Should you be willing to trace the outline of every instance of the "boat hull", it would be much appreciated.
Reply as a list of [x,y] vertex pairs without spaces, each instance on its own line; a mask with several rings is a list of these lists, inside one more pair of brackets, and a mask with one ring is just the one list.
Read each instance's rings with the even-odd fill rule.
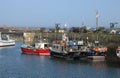
[[90,59],[94,61],[104,61],[105,60],[105,56],[88,56],[88,59]]
[[0,47],[4,47],[11,46],[15,46],[15,41],[0,41]]
[[88,53],[87,58],[92,60],[95,61],[104,61],[106,57],[106,53],[104,52],[99,53],[91,52],[92,53]]
[[37,49],[29,48],[25,48],[21,47],[21,49],[22,53],[27,54],[40,55],[44,55],[49,56],[50,54],[50,50],[48,49]]
[[9,44],[7,45],[0,45],[0,47],[6,47],[11,46],[15,46],[15,44]]
[[50,55],[55,57],[68,59],[79,59],[79,53],[78,52],[74,52],[62,53],[63,52],[59,53],[55,51],[51,50],[50,51]]

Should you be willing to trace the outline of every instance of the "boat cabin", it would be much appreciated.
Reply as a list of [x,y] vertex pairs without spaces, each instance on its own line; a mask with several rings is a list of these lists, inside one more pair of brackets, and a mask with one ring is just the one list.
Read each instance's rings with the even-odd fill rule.
[[45,49],[49,47],[49,44],[47,43],[35,43],[35,48],[40,49]]
[[57,44],[53,44],[55,45],[52,45],[52,50],[56,51],[57,53],[61,53],[65,52],[66,48],[64,45]]
[[57,42],[53,43],[52,48],[52,50],[53,50],[59,53],[64,52],[90,52],[90,48],[87,46],[85,46],[83,40],[81,41],[70,41],[66,42],[62,43],[64,42],[60,43],[62,42],[58,43],[60,42],[56,43]]

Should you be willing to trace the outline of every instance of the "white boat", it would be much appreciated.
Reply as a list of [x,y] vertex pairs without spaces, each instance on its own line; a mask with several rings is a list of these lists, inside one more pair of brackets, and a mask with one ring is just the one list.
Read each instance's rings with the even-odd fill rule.
[[10,39],[9,36],[10,35],[5,35],[5,39],[4,37],[3,39],[0,31],[0,47],[13,46],[15,45],[15,40]]

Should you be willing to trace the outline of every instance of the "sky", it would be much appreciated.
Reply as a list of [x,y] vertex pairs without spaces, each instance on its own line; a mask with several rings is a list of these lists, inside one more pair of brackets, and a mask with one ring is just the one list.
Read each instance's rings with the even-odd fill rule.
[[61,27],[64,27],[64,24],[67,24],[68,27],[79,26],[81,26],[83,22],[85,26],[94,27],[96,26],[96,11],[100,12],[99,13],[99,15],[98,22],[99,26],[109,27],[110,22],[118,22],[118,26],[120,22],[120,0],[0,0],[0,26],[5,25],[13,26],[32,27],[54,27],[56,23],[59,23]]

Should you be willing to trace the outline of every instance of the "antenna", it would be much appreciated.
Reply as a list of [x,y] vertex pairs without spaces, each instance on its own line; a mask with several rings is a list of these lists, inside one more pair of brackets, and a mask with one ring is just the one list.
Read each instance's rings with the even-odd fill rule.
[[55,25],[55,29],[56,33],[55,35],[56,37],[56,41],[57,39],[57,35],[60,28],[59,25],[61,24],[57,23]]

